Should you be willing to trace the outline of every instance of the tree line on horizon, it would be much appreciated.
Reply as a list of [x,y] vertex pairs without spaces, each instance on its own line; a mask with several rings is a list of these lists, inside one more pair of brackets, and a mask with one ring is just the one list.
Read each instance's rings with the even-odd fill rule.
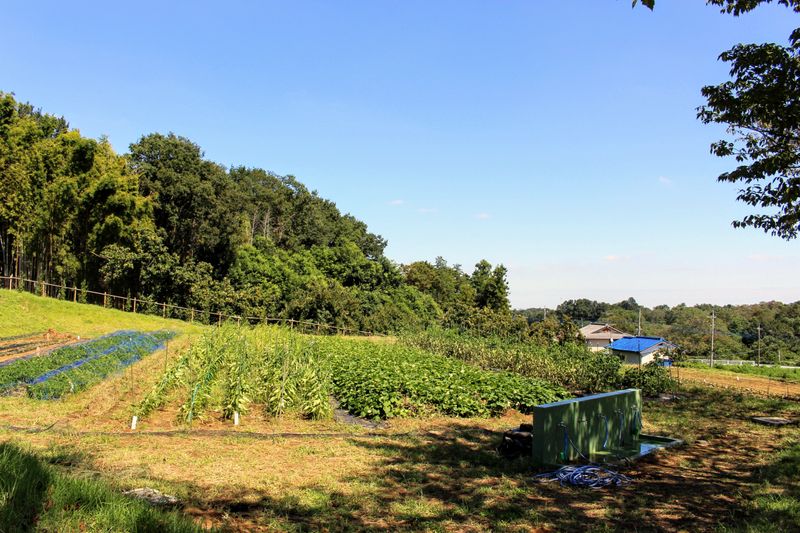
[[0,92],[0,247],[1,274],[130,297],[136,297],[223,314],[308,320],[345,328],[387,332],[438,325],[468,329],[478,324],[508,323],[511,319],[505,268],[480,260],[471,274],[441,259],[398,265],[383,255],[387,240],[369,231],[367,225],[307,188],[293,176],[280,176],[260,168],[226,167],[206,159],[198,144],[172,133],[143,135],[124,155],[115,152],[107,139],[86,139],[65,120],[18,101],[13,94]]
[[774,301],[742,305],[722,305],[700,304],[692,306],[681,304],[673,306],[661,305],[650,308],[641,305],[631,298],[612,304],[583,298],[564,301],[554,309],[531,308],[514,311],[516,315],[524,318],[531,324],[542,324],[540,328],[553,329],[563,322],[574,323],[577,328],[593,323],[610,324],[633,336],[637,334],[641,313],[641,335],[663,337],[678,346],[678,353],[685,356],[709,358],[711,350],[712,312],[714,316],[714,358],[759,360],[759,343],[762,363],[800,364],[800,302],[784,303]]

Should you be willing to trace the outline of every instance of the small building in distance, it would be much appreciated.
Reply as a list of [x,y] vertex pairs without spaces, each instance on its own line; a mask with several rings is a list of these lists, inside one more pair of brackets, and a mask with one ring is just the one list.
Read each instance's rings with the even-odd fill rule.
[[668,352],[678,347],[665,339],[660,337],[634,336],[626,336],[613,342],[608,346],[612,351],[613,354],[619,356],[622,361],[626,364],[641,365],[654,361],[656,358],[663,359],[668,357]]
[[608,347],[609,344],[619,339],[630,335],[609,324],[592,323],[580,328],[580,333],[585,340],[586,346],[592,351],[600,351]]

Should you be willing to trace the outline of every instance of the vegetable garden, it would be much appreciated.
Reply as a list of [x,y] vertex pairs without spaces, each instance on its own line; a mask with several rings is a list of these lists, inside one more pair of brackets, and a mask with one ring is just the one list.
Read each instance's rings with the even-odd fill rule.
[[69,343],[75,342],[75,338],[67,334],[61,334],[49,329],[49,331],[42,333],[32,333],[10,337],[0,338],[0,367],[5,366],[17,359],[33,357]]
[[24,389],[30,397],[40,399],[53,399],[62,397],[66,394],[83,390],[160,348],[164,342],[173,337],[174,333],[167,331],[160,331],[148,334],[134,331],[119,331],[96,339],[55,349],[49,353],[31,358],[18,359],[0,368],[0,393],[8,393],[15,390]]
[[543,345],[514,341],[502,338],[478,337],[460,334],[451,330],[431,330],[402,337],[401,343],[466,362],[472,365],[487,369],[500,369],[516,374],[557,384],[576,393],[593,393],[632,387],[641,388],[645,396],[654,396],[673,388],[674,384],[666,370],[655,365],[646,365],[640,368],[621,364],[620,358],[605,352],[592,352],[582,345],[575,343]]
[[332,414],[331,397],[336,397],[344,408],[356,415],[371,418],[386,418],[436,414],[467,417],[484,417],[498,414],[511,407],[526,412],[536,405],[565,397],[566,391],[561,387],[510,373],[484,370],[453,359],[407,346],[332,337],[308,337],[275,327],[242,328],[224,326],[210,331],[174,362],[136,408],[137,418],[142,419],[178,396],[182,402],[178,417],[187,425],[210,412],[236,420],[257,405],[266,415],[279,416],[290,412],[314,419],[329,418]]

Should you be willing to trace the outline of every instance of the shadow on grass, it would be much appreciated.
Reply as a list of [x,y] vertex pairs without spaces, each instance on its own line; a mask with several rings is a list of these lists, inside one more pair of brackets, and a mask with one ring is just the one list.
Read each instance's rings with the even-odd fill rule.
[[[370,471],[343,479],[347,493],[316,485],[301,487],[280,498],[231,493],[226,499],[203,503],[205,507],[249,524],[284,530],[526,530],[537,527],[562,531],[670,531],[674,530],[711,531],[751,520],[741,509],[758,484],[763,455],[777,452],[782,440],[759,432],[746,418],[755,414],[794,411],[797,407],[781,401],[761,399],[706,390],[685,391],[678,402],[650,403],[645,412],[653,417],[658,433],[670,433],[662,428],[681,428],[681,432],[671,436],[689,439],[692,445],[665,451],[624,469],[635,481],[628,487],[598,491],[536,481],[528,460],[506,461],[493,450],[501,435],[458,423],[418,436],[349,441],[352,446],[367,450],[376,459]],[[798,462],[791,458],[782,460],[781,473],[790,484]],[[777,507],[774,523],[794,525]]]
[[755,479],[760,485],[756,488],[754,496],[743,511],[743,521],[748,527],[737,529],[755,531],[773,531],[777,532],[792,531],[800,531],[800,442],[796,441],[774,456],[773,460],[765,467],[757,472]]
[[[460,423],[443,426],[418,435],[346,440],[349,446],[369,452],[370,466],[359,474],[336,479],[336,488],[317,483],[293,487],[285,495],[276,497],[249,490],[228,489],[223,498],[205,498],[203,487],[185,485],[196,501],[187,502],[187,512],[196,519],[232,530],[328,531],[441,530],[465,531],[550,529],[560,531],[649,531],[741,529],[753,525],[752,530],[793,530],[800,530],[790,508],[798,509],[800,489],[795,482],[800,474],[800,444],[777,455],[793,428],[769,433],[745,420],[755,414],[799,413],[798,405],[702,389],[683,391],[677,402],[648,402],[644,420],[655,432],[689,440],[691,446],[665,451],[624,470],[635,480],[631,486],[598,492],[536,481],[528,459],[508,461],[494,451],[501,435]],[[49,461],[63,467],[80,469],[88,460],[66,449],[51,451]],[[157,518],[141,515],[133,523],[143,531],[155,527]],[[783,500],[770,504],[773,495],[766,486],[763,496],[758,492],[766,482],[781,489]],[[765,454],[774,454],[770,466],[763,467]],[[756,497],[752,512],[742,506]]]
[[80,453],[63,447],[48,455],[40,456],[26,451],[11,443],[0,443],[0,532],[6,533],[36,530],[55,531],[101,530],[106,531],[159,531],[192,532],[200,530],[197,526],[177,512],[154,509],[144,503],[124,496],[100,482],[64,473],[53,465],[68,467],[80,466],[86,460]]
[[6,532],[31,530],[35,524],[35,520],[43,505],[51,479],[49,471],[34,456],[25,453],[15,446],[7,444],[0,444],[0,530]]

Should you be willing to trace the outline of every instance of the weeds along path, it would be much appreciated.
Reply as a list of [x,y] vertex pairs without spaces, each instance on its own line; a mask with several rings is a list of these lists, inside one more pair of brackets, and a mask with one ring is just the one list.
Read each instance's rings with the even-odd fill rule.
[[130,424],[133,406],[142,399],[144,395],[159,377],[164,368],[191,344],[193,339],[184,335],[169,341],[165,349],[156,351],[117,374],[108,378],[82,394],[69,397],[65,402],[70,412],[63,421],[78,428],[101,428],[117,430]]
[[754,393],[784,398],[800,399],[800,383],[796,383],[778,380],[773,378],[707,369],[687,368],[677,368],[671,373],[681,381]]

